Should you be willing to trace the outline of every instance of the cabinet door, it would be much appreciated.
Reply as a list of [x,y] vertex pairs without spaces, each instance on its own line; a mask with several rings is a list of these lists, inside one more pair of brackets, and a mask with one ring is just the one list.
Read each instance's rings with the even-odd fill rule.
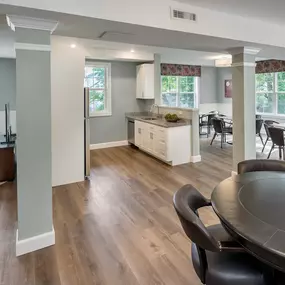
[[143,146],[142,145],[142,138],[143,134],[141,133],[143,133],[142,129],[141,122],[137,121],[135,121],[135,145],[139,147]]
[[154,99],[154,65],[152,64],[144,64],[143,67],[143,97],[146,99]]

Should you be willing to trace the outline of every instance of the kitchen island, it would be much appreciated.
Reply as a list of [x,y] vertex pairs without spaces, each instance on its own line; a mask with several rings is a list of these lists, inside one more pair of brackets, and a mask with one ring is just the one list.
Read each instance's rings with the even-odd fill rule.
[[127,113],[126,118],[134,121],[134,145],[140,149],[168,164],[173,166],[188,163],[191,161],[191,120],[182,119],[175,123],[166,121],[162,116],[156,116],[145,113]]

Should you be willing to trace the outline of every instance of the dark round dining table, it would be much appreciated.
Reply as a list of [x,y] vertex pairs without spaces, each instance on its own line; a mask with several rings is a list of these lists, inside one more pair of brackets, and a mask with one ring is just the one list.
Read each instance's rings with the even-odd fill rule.
[[247,251],[262,261],[279,270],[285,272],[285,173],[279,172],[251,172],[240,175],[236,175],[235,179],[229,178],[221,182],[214,190],[211,197],[212,205],[222,224],[232,237],[238,241]]

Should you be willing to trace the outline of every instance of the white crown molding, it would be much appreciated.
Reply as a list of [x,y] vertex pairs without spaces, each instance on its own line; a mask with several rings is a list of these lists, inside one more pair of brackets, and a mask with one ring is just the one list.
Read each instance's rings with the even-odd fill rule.
[[15,31],[15,28],[35,29],[37,30],[50,31],[50,33],[54,33],[52,32],[57,28],[58,24],[58,22],[57,21],[42,19],[26,17],[15,15],[7,15],[6,18],[7,19],[7,23],[12,30]]
[[260,51],[261,49],[253,47],[239,47],[235,48],[231,48],[227,50],[231,55],[244,54],[253,55],[257,55]]
[[51,46],[49,45],[34,44],[28,43],[15,43],[15,49],[18,50],[25,50],[42,51],[46,51],[50,52],[51,50]]
[[231,63],[233,64],[230,66],[235,67],[256,67],[256,63],[252,62],[239,62],[235,63]]

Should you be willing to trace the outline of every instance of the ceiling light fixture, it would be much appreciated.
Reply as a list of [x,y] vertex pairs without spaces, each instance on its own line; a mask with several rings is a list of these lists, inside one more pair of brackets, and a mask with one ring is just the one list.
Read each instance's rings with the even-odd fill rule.
[[131,49],[131,52],[134,53],[135,52],[134,49]]
[[72,48],[76,48],[76,44],[71,44],[70,47]]

